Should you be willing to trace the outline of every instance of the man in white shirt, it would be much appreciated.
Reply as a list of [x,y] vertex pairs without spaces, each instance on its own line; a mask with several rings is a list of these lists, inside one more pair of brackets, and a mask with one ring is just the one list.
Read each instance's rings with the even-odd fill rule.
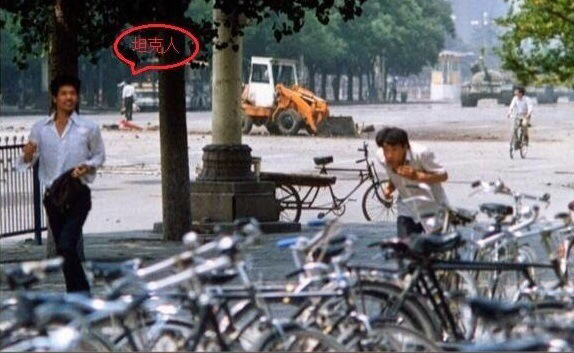
[[512,100],[508,111],[507,118],[515,117],[513,123],[515,128],[521,123],[522,119],[525,119],[526,126],[524,130],[525,132],[525,141],[527,146],[529,140],[528,129],[531,125],[531,116],[533,109],[533,105],[531,99],[525,95],[525,89],[519,86],[515,88],[514,92],[514,96]]
[[71,177],[81,180],[80,188],[74,196],[73,204],[66,209],[60,210],[46,206],[46,194],[44,198],[50,228],[54,237],[57,253],[64,258],[63,270],[68,292],[89,292],[90,288],[82,267],[77,247],[83,225],[91,208],[91,193],[86,184],[92,182],[96,175],[96,169],[102,166],[105,160],[105,151],[99,127],[97,124],[77,115],[78,109],[80,82],[75,76],[58,76],[52,82],[50,86],[54,113],[50,116],[35,123],[31,130],[28,142],[23,148],[23,153],[17,161],[18,169],[23,170],[39,160],[39,176],[41,184],[49,190],[55,180],[72,169]]
[[122,97],[124,101],[125,114],[126,118],[127,121],[131,121],[132,119],[134,99],[135,92],[135,88],[131,83],[130,79],[127,79],[123,88],[122,93]]
[[[397,235],[401,238],[430,231],[432,229],[425,229],[426,225],[421,222],[421,215],[435,212],[448,203],[444,190],[441,184],[448,179],[448,175],[444,167],[436,161],[432,152],[422,145],[409,142],[408,135],[405,130],[394,127],[388,127],[379,131],[376,136],[376,142],[378,146],[377,155],[378,160],[386,170],[390,182],[387,187],[383,189],[383,196],[387,199],[391,199],[393,191],[398,190],[397,209],[398,213],[397,224]],[[433,202],[425,201],[404,202],[403,199],[421,195],[433,199]],[[426,191],[416,188],[408,188],[409,184],[418,186],[422,184],[429,189],[432,195],[425,195]]]

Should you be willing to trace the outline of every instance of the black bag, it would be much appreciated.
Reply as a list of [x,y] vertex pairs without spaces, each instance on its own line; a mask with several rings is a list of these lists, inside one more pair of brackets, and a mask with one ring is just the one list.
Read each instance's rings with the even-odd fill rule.
[[55,180],[45,193],[44,204],[47,207],[56,207],[62,214],[73,205],[85,186],[79,178],[75,178],[72,176],[73,168],[64,173]]

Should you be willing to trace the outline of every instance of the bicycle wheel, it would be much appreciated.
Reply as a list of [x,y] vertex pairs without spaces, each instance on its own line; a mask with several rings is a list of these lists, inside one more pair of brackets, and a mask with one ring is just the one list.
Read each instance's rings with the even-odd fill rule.
[[297,191],[293,186],[285,184],[281,184],[276,187],[275,192],[279,210],[279,215],[280,221],[289,222],[298,222],[300,218],[301,214],[302,206],[301,202],[300,197]]
[[[479,286],[479,294],[492,299],[514,301],[518,298],[520,286],[527,280],[520,271],[503,271],[481,271],[479,277],[476,282]],[[537,257],[535,251],[528,244],[524,244],[513,250],[506,246],[499,249],[496,255],[494,249],[484,249],[489,250],[478,255],[476,261],[495,262],[509,262],[528,263],[537,262]],[[536,282],[538,273],[533,267],[529,270],[529,274]]]
[[574,275],[574,241],[569,241],[569,243],[567,247],[566,256],[566,260],[568,281],[571,285],[573,283]]
[[356,303],[358,310],[367,315],[373,320],[383,320],[388,323],[396,324],[410,328],[422,334],[432,340],[440,339],[440,329],[436,317],[432,316],[432,310],[427,305],[420,301],[416,294],[408,294],[402,300],[395,313],[391,313],[390,310],[397,301],[403,291],[399,285],[376,278],[362,276],[357,284]]
[[113,345],[104,338],[97,334],[89,331],[84,331],[77,340],[66,342],[70,338],[66,336],[57,337],[38,336],[22,337],[0,347],[0,352],[47,352],[51,351],[96,352],[111,352],[115,351]]
[[445,271],[436,275],[443,286],[445,296],[451,312],[454,318],[458,329],[463,335],[466,340],[471,340],[474,336],[477,324],[477,320],[469,306],[464,299],[470,297],[474,297],[478,296],[478,291],[472,277],[469,273],[461,271]]
[[527,155],[528,151],[528,145],[526,144],[525,129],[526,128],[522,127],[521,126],[519,139],[520,143],[520,155],[523,160]]
[[263,335],[260,340],[255,346],[255,351],[265,352],[274,351],[318,352],[316,351],[337,352],[344,352],[348,351],[344,346],[337,342],[337,340],[325,334],[318,330],[303,327],[293,322],[289,322],[273,328]]
[[513,159],[513,153],[515,148],[516,142],[516,130],[514,130],[511,138],[509,151],[510,155],[510,158]]
[[373,322],[371,325],[371,332],[369,332],[367,340],[361,344],[361,351],[396,352],[437,352],[441,350],[434,342],[423,335],[411,329],[401,326],[394,325],[382,322]]
[[150,319],[134,327],[130,327],[131,340],[125,332],[113,340],[116,351],[174,351],[179,349],[193,333],[195,328],[194,324],[186,320],[173,319],[161,320]]
[[396,201],[394,197],[392,201],[385,200],[382,194],[381,187],[385,186],[390,182],[387,180],[383,180],[369,187],[364,194],[362,202],[362,208],[364,216],[367,221],[394,221],[396,217]]

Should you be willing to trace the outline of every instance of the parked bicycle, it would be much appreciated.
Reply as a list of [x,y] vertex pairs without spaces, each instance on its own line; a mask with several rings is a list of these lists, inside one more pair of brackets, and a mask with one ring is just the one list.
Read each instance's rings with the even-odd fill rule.
[[[344,168],[328,167],[334,160],[333,156],[315,157],[314,162],[320,175],[292,174],[261,172],[261,180],[276,182],[276,196],[281,220],[285,221],[298,222],[300,218],[302,210],[310,210],[319,211],[318,218],[322,218],[332,213],[338,217],[342,216],[346,211],[348,201],[356,201],[351,197],[365,184],[369,185],[363,195],[361,204],[364,217],[369,221],[393,221],[396,217],[396,208],[395,199],[387,199],[383,196],[382,189],[389,180],[385,178],[379,178],[373,161],[369,159],[368,143],[364,142],[362,147],[357,150],[363,154],[363,158],[356,160],[356,164],[363,164],[363,168]],[[356,184],[345,196],[339,196],[335,194],[333,187],[337,179],[331,174],[335,172],[340,173],[355,173],[358,177]],[[329,199],[326,203],[319,204],[318,197],[328,189]]]

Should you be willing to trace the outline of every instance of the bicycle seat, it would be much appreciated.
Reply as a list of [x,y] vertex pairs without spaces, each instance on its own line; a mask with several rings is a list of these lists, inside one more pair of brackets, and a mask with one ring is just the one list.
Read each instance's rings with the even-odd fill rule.
[[455,225],[465,225],[474,222],[476,219],[476,212],[460,208],[458,208],[450,210],[452,217],[453,215],[452,223]]
[[325,156],[321,157],[315,157],[313,158],[315,165],[319,166],[328,164],[333,163],[334,159],[333,160],[333,156]]
[[513,210],[512,206],[504,205],[506,204],[490,203],[485,203],[480,205],[480,211],[486,214],[490,217],[505,217],[512,214]]
[[137,259],[133,259],[122,262],[88,262],[86,265],[86,269],[93,275],[95,279],[101,279],[107,281],[112,281],[119,278],[128,273],[137,270],[141,264],[141,260]]
[[34,274],[26,274],[22,271],[18,269],[12,269],[8,271],[5,270],[1,276],[0,274],[0,283],[2,280],[2,276],[8,284],[11,290],[22,289],[29,289],[35,284],[41,280]]
[[461,234],[457,232],[454,232],[449,234],[427,235],[421,235],[417,237],[411,242],[409,246],[412,251],[420,254],[439,253],[451,250],[463,245],[463,240]]
[[518,315],[522,312],[531,308],[531,303],[512,303],[503,301],[480,298],[468,298],[468,303],[474,315],[481,318],[491,321],[496,321],[496,320],[512,318],[518,319]]
[[529,302],[513,303],[504,301],[484,299],[484,298],[475,297],[467,300],[470,307],[474,315],[483,319],[492,321],[505,320],[515,320],[522,321],[521,313],[535,312],[538,310],[550,309],[555,310],[568,310],[568,304],[563,302],[551,300],[534,303]]
[[200,280],[206,284],[215,285],[222,285],[227,283],[231,281],[237,277],[238,273],[235,269],[227,269],[223,270],[215,271],[199,275]]
[[338,235],[330,239],[328,243],[316,249],[315,250],[312,255],[314,259],[315,259],[323,253],[323,257],[322,262],[330,262],[332,258],[337,256],[343,253],[346,248],[346,244],[347,236],[343,235]]

